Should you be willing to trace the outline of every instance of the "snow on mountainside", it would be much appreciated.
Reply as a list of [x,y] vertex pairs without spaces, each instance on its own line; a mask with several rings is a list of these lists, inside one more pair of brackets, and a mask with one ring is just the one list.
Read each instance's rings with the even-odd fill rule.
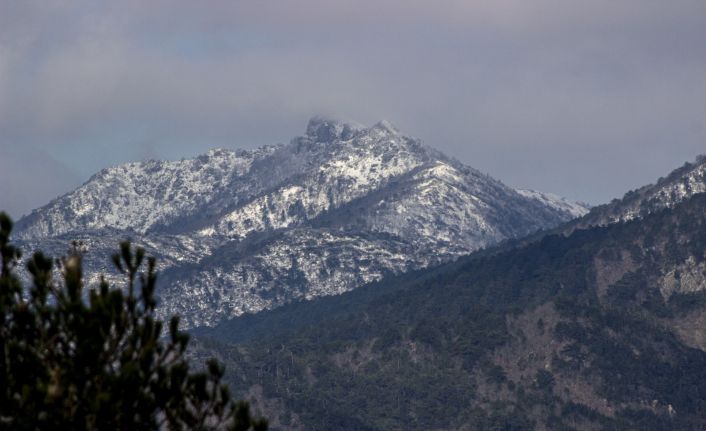
[[115,276],[107,265],[109,252],[125,236],[144,246],[160,260],[162,312],[181,314],[186,326],[213,325],[221,319],[277,306],[292,300],[342,293],[385,276],[440,263],[500,241],[548,228],[579,215],[587,209],[552,195],[515,190],[404,135],[384,120],[370,128],[324,118],[310,120],[306,134],[286,144],[249,151],[214,150],[193,159],[169,162],[154,161],[131,163],[101,171],[80,187],[19,220],[15,236],[26,249],[41,248],[53,254],[63,254],[71,239],[81,239],[87,250],[87,273],[95,269]]
[[[430,154],[418,142],[401,136],[387,124],[379,123],[371,128],[362,130],[324,121],[320,123],[310,123],[307,136],[293,141],[291,146],[307,148],[318,163],[307,171],[227,214],[215,224],[201,231],[203,235],[225,235],[242,239],[252,232],[289,227],[314,218],[323,212],[340,206],[378,188],[391,178],[402,174],[430,160]],[[327,141],[319,141],[323,135]]]
[[706,192],[706,154],[697,157],[695,162],[686,164],[672,172],[667,176],[658,180],[656,184],[651,184],[629,192],[621,199],[616,199],[607,204],[594,207],[585,217],[578,219],[570,225],[569,230],[583,227],[603,225],[640,218],[653,212],[666,208],[670,208],[696,194]]
[[565,211],[576,218],[583,216],[589,212],[589,207],[588,205],[570,201],[560,196],[550,193],[542,192],[531,190],[526,190],[518,189],[517,192],[526,197],[534,199],[543,202],[548,205]]
[[[130,163],[102,170],[77,189],[55,200],[18,221],[18,238],[30,238],[49,237],[89,229],[112,228],[144,233],[158,224],[167,224],[178,218],[195,214],[229,191],[236,181],[249,172],[253,162],[271,153],[273,149],[269,147],[253,152],[233,152],[222,150],[213,150],[202,156],[186,160],[165,162],[153,161]],[[238,193],[230,193],[233,198],[239,197]]]

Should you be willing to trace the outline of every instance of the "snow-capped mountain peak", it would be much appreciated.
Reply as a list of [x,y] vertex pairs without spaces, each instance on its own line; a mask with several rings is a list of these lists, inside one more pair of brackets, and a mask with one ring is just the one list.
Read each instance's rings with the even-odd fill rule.
[[110,270],[105,264],[110,249],[123,237],[132,237],[162,261],[162,312],[181,314],[187,326],[210,325],[237,314],[271,308],[296,299],[341,293],[384,276],[447,261],[493,243],[554,226],[577,215],[582,209],[558,198],[535,192],[519,192],[404,135],[386,120],[367,127],[317,116],[309,121],[305,135],[293,139],[290,143],[247,151],[216,149],[191,159],[129,163],[101,171],[79,188],[55,200],[19,221],[15,236],[29,248],[40,248],[61,255],[70,239],[82,239],[89,247],[87,272]]
[[398,135],[401,133],[400,132],[393,124],[386,120],[381,120],[372,127],[373,130],[379,131],[392,135]]
[[322,116],[316,116],[309,120],[306,130],[306,136],[314,142],[331,142],[339,140],[348,140],[353,138],[355,134],[366,128],[356,123],[347,122]]

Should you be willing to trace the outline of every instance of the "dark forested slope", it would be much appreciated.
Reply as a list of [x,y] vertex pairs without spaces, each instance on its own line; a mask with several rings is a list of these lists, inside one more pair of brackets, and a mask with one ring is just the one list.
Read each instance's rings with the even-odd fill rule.
[[683,429],[706,429],[706,252],[706,194],[697,194],[670,208],[628,222],[576,231],[568,237],[553,235],[522,247],[406,276],[336,297],[288,306],[274,311],[233,320],[199,336],[201,353],[215,351],[228,366],[232,387],[253,400],[282,429]]

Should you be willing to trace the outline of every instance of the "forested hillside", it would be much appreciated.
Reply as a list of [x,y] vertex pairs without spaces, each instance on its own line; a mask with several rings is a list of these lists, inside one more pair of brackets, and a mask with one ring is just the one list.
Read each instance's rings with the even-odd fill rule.
[[526,246],[493,255],[472,257],[434,270],[412,274],[337,297],[295,304],[270,312],[239,318],[199,335],[200,354],[215,351],[228,366],[232,387],[261,407],[280,429],[577,429],[635,429],[646,430],[706,428],[706,343],[703,330],[706,319],[706,194],[697,194],[677,205],[629,222],[576,231],[570,236],[551,235]]

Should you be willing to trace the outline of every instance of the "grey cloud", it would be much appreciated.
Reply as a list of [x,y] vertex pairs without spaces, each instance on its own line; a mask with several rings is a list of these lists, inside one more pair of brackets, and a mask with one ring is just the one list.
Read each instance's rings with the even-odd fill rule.
[[[7,160],[10,149],[19,146],[65,166],[83,179],[102,167],[149,156],[167,158],[190,156],[214,146],[247,147],[282,141],[302,132],[308,116],[326,114],[370,124],[385,117],[405,132],[515,186],[537,188],[596,203],[656,178],[706,149],[706,3],[701,0],[560,1],[556,0],[330,1],[319,0],[225,1],[129,1],[99,5],[94,2],[17,2],[0,0],[0,157]],[[10,204],[23,211],[42,202]],[[9,171],[2,169],[0,181],[5,182]]]

